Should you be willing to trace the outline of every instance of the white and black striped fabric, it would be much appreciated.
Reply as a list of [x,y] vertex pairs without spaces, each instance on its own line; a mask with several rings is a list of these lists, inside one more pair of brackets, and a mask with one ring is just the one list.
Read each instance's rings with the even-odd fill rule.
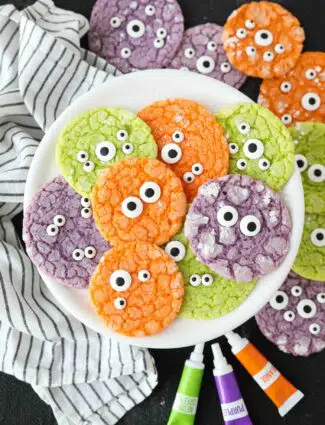
[[80,39],[89,28],[86,18],[72,12],[57,8],[51,0],[40,0],[20,13],[11,5],[0,7],[0,342],[0,370],[30,383],[42,399],[51,406],[59,425],[113,425],[130,409],[149,395],[157,383],[157,374],[154,362],[147,350],[118,343],[89,329],[64,311],[48,290],[24,251],[11,219],[21,211],[26,177],[33,157],[44,132],[64,109],[76,98],[96,85],[119,73],[114,67],[91,53],[80,48]]

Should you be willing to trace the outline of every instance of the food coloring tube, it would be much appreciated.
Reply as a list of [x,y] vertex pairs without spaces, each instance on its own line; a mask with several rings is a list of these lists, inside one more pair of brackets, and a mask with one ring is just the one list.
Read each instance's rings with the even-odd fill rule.
[[167,425],[192,425],[194,424],[198,401],[204,369],[203,354],[204,344],[199,344],[195,346],[194,350],[191,354],[190,359],[186,361],[181,378],[175,399]]
[[232,366],[228,364],[226,359],[223,355],[219,344],[216,343],[211,346],[214,357],[214,368],[213,372],[221,406],[224,421],[226,425],[253,425],[248,413],[237,382]]
[[241,338],[236,332],[230,332],[225,335],[232,348],[233,353],[258,384],[278,408],[280,416],[286,415],[304,396],[302,392],[298,390],[271,364],[258,350],[254,345],[245,338]]

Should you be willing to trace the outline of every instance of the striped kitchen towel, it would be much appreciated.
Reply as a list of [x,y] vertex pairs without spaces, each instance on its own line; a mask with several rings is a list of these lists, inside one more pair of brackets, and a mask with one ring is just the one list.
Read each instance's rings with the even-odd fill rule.
[[61,307],[48,290],[34,266],[26,255],[12,222],[13,217],[22,211],[22,206],[25,182],[30,165],[43,134],[63,110],[76,98],[98,84],[119,73],[114,67],[91,53],[80,48],[80,38],[87,32],[88,24],[86,18],[72,12],[57,8],[51,0],[39,0],[33,5],[20,12],[11,5],[0,7],[0,342],[0,369],[30,384],[43,400],[51,406],[59,425],[114,424],[131,408],[146,398],[157,384],[157,374],[154,362],[147,350],[116,342],[91,330],[75,319]]

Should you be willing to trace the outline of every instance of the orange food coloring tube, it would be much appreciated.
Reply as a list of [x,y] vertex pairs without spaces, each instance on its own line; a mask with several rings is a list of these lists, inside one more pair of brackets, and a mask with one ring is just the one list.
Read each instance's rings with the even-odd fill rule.
[[231,347],[233,353],[261,388],[273,402],[277,406],[280,416],[284,416],[304,397],[303,393],[295,388],[261,353],[248,339],[240,337],[241,336],[234,332],[228,332],[226,337]]

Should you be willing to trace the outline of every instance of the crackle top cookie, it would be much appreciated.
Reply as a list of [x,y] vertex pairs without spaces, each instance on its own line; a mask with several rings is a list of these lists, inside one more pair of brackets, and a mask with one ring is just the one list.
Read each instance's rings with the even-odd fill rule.
[[291,219],[287,208],[279,195],[266,186],[263,182],[255,180],[248,176],[242,175],[229,175],[207,182],[199,190],[198,196],[193,201],[186,218],[184,230],[185,236],[189,239],[191,247],[197,258],[223,277],[240,282],[246,282],[271,272],[283,261],[289,249],[289,242],[291,231]]
[[232,311],[244,302],[254,288],[257,282],[256,280],[243,284],[224,278],[220,276],[207,266],[198,260],[190,247],[188,239],[185,237],[183,232],[179,232],[165,247],[165,251],[177,264],[183,276],[185,288],[185,294],[183,303],[180,311],[179,316],[191,319],[213,319],[224,315]]
[[66,183],[62,177],[56,177],[41,188],[30,202],[24,214],[23,235],[27,252],[33,262],[44,275],[54,279],[64,285],[76,288],[84,288],[88,286],[89,279],[102,254],[110,248],[110,244],[104,240],[96,228],[92,215],[92,208],[89,198],[83,198],[79,195]]
[[297,167],[301,173],[304,188],[305,206],[306,212],[310,213],[325,214],[325,124],[319,123],[300,123],[289,129],[295,143],[296,161]]
[[213,23],[205,23],[207,24],[198,25],[188,29],[184,33],[183,39],[181,44],[169,67],[179,69],[193,71],[212,77],[238,89],[246,81],[246,76],[232,66],[229,62],[222,44],[222,38],[223,27]]
[[165,67],[171,62],[181,42],[184,30],[184,20],[181,9],[176,0],[97,0],[92,11],[88,39],[90,49],[107,60],[118,68],[121,72],[126,73],[130,71]]
[[301,53],[305,37],[304,31],[299,22],[292,14],[281,6],[272,2],[263,1],[259,2],[252,2],[243,5],[232,13],[225,24],[222,38],[229,61],[239,70],[247,75],[267,79],[280,76],[286,74],[296,63]]
[[118,108],[100,107],[85,112],[75,118],[65,126],[59,137],[56,147],[56,160],[61,173],[68,183],[82,196],[89,197],[93,186],[100,171],[123,159],[131,157],[157,157],[157,146],[154,140],[149,127],[133,113],[127,110]]
[[292,268],[299,275],[307,279],[322,281],[325,281],[325,214],[312,214],[306,213],[305,216],[304,228],[301,242],[298,254]]
[[313,353],[319,352],[325,348],[325,282],[312,281],[301,277],[291,271],[284,283],[265,307],[255,316],[258,325],[262,333],[281,350],[287,353],[299,356],[307,356]]
[[98,314],[113,331],[129,336],[141,337],[158,333],[168,326],[176,317],[182,303],[184,292],[184,285],[182,276],[175,262],[161,249],[156,245],[138,242],[130,244],[122,244],[113,248],[103,256],[91,279],[89,290],[91,300]]
[[227,174],[229,159],[228,146],[224,137],[222,128],[216,121],[213,115],[203,106],[191,100],[185,99],[170,99],[156,102],[139,111],[138,116],[150,126],[159,150],[159,158],[169,166],[182,180],[183,188],[190,203],[196,195],[198,189],[205,181]]
[[155,159],[133,158],[119,163],[101,173],[93,190],[92,198],[95,222],[102,235],[114,245],[139,241],[151,242],[160,245],[166,242],[180,230],[186,213],[186,199],[180,179],[163,163]]
[[290,178],[294,170],[294,145],[290,133],[280,121],[278,118],[265,108],[255,104],[240,104],[221,109],[216,115],[217,121],[223,126],[225,134],[227,138],[230,154],[230,163],[229,172],[249,175],[264,182],[274,190],[278,191]]
[[261,85],[258,100],[260,104],[268,108],[276,115],[280,118],[285,125],[292,125],[297,122],[313,121],[320,122],[325,122],[325,52],[304,52],[298,60],[294,68],[285,75],[280,78],[276,78],[271,80],[264,80]]

